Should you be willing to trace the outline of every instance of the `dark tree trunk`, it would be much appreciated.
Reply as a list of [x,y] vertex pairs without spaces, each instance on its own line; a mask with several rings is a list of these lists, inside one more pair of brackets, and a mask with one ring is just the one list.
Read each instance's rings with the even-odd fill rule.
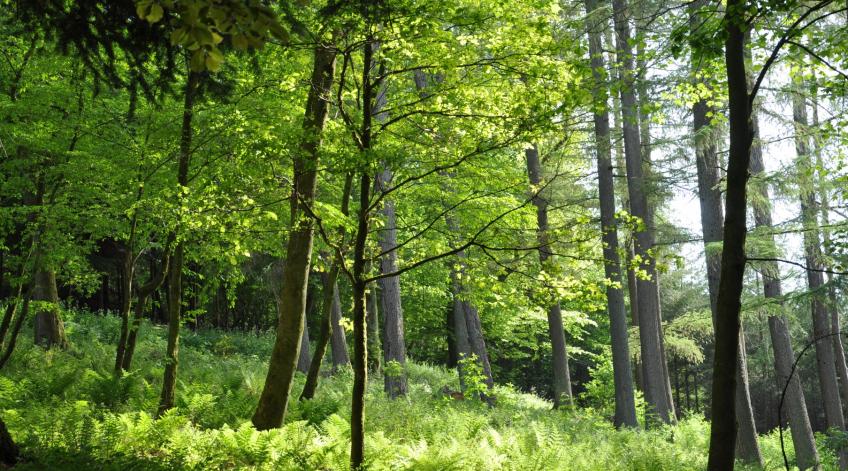
[[[717,111],[707,103],[706,99],[700,99],[692,108],[698,187],[708,289],[712,316],[715,322],[718,291],[721,268],[721,256],[720,249],[722,238],[721,230],[724,220],[722,207],[718,156],[716,143],[718,139],[708,117]],[[736,456],[743,462],[762,466],[763,462],[757,441],[757,435],[750,395],[748,381],[746,353],[744,347],[744,335],[740,324],[739,351],[737,369],[736,417],[739,429],[736,445]],[[701,1],[690,6],[690,23],[693,31],[702,26],[703,21],[699,11],[706,3]],[[692,56],[692,64],[698,64],[709,58],[695,50]],[[697,85],[709,86],[693,72],[693,79]]]
[[298,355],[304,321],[306,294],[311,261],[313,240],[313,221],[306,213],[302,205],[311,205],[315,194],[318,158],[322,134],[328,113],[329,96],[334,80],[336,51],[333,47],[321,45],[315,49],[314,62],[303,126],[304,136],[298,155],[294,158],[294,186],[291,199],[292,227],[287,246],[285,275],[280,295],[276,338],[269,364],[269,369],[257,409],[252,420],[257,429],[265,430],[281,426],[286,413],[292,381]]
[[333,295],[331,309],[331,345],[333,369],[335,371],[341,368],[346,368],[351,365],[345,332],[341,324],[342,315],[341,304],[339,293],[338,285],[337,283],[332,286],[332,291]]
[[[173,235],[169,236],[169,241],[177,241],[175,247],[167,247],[172,250],[169,260],[167,277],[168,281],[168,334],[163,383],[158,410],[158,416],[175,406],[175,392],[179,355],[179,336],[181,324],[182,292],[182,273],[184,258],[184,242]],[[179,160],[178,165],[177,183],[178,191],[188,187],[188,174],[192,150],[192,142],[193,134],[192,125],[196,93],[201,77],[198,73],[189,71],[185,86]]]
[[29,312],[31,294],[29,291],[24,298],[20,314],[15,319],[9,337],[8,342],[6,342],[4,351],[2,357],[0,357],[0,369],[3,368],[10,358],[14,350],[18,336],[27,317]]
[[[608,95],[606,89],[606,70],[601,39],[602,25],[595,14],[598,7],[598,0],[585,0],[587,16],[587,31],[589,42],[589,51],[593,76],[594,128],[598,174],[601,227],[605,275],[613,283],[618,283],[622,281],[619,253],[618,236],[615,217],[615,194],[611,148],[609,114],[607,108]],[[623,292],[619,287],[613,284],[606,288],[608,314],[610,319],[610,331],[613,362],[616,407],[614,421],[616,426],[638,427],[636,415],[628,340],[627,321]]]
[[[493,388],[494,384],[490,362],[478,311],[476,307],[466,300],[463,300],[461,304],[464,312],[470,347],[472,352],[480,363],[487,387],[490,391]],[[481,399],[493,405],[489,397],[481,397]]]
[[133,244],[131,241],[126,247],[121,259],[120,267],[122,272],[121,283],[121,306],[120,313],[121,323],[116,353],[114,368],[114,374],[119,375],[123,370],[123,361],[126,354],[127,341],[129,336],[132,292],[132,287],[134,267],[134,255],[132,249]]
[[313,398],[318,384],[320,373],[320,369],[330,340],[332,324],[332,314],[331,312],[334,301],[335,290],[330,287],[335,286],[339,270],[338,265],[334,263],[328,272],[322,276],[323,284],[321,312],[321,324],[318,338],[316,342],[315,352],[311,360],[304,387],[299,400],[308,400]]
[[[554,407],[558,407],[563,404],[572,405],[573,403],[564,329],[559,301],[555,300],[547,308],[548,326],[552,349]],[[525,150],[529,180],[533,194],[532,201],[537,210],[537,241],[539,245],[539,257],[542,270],[547,271],[553,262],[551,244],[548,231],[548,201],[541,191],[542,185],[542,167],[537,146],[534,146]]]
[[674,420],[674,406],[670,396],[670,383],[667,373],[660,320],[656,265],[652,254],[654,246],[653,214],[647,200],[645,179],[643,173],[640,137],[638,126],[638,113],[635,92],[634,67],[626,0],[613,0],[617,55],[620,62],[622,117],[629,197],[631,214],[642,219],[644,227],[635,231],[635,252],[641,261],[640,267],[648,275],[649,279],[637,278],[640,341],[643,366],[645,398],[648,404],[647,414],[651,420],[656,419],[668,423]]
[[0,463],[1,463],[9,467],[14,467],[18,460],[19,456],[19,450],[7,428],[5,422],[0,418]]
[[[380,310],[383,316],[384,338],[383,348],[384,356],[384,367],[391,362],[397,362],[402,368],[400,374],[392,374],[384,375],[384,387],[387,394],[392,398],[405,395],[407,391],[407,383],[405,371],[406,353],[403,316],[399,276],[393,276],[379,279],[381,301]],[[382,211],[385,226],[379,231],[379,247],[384,254],[380,261],[380,270],[382,274],[391,273],[397,270],[397,233],[395,208],[393,200],[385,199]],[[378,183],[380,191],[387,189],[392,179],[392,172],[385,168],[380,177]]]
[[743,28],[743,0],[728,0],[725,24],[727,35],[725,42],[725,60],[728,85],[729,123],[729,145],[727,183],[720,279],[716,305],[715,328],[715,348],[712,391],[712,419],[708,469],[719,471],[733,468],[737,428],[735,407],[741,300],[746,259],[745,252],[746,228],[746,187],[753,134],[745,62],[745,42]]

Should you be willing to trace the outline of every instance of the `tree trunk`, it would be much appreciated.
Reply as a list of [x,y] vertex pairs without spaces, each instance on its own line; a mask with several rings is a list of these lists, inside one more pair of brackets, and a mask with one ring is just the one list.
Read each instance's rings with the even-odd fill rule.
[[122,272],[121,283],[121,293],[122,293],[120,314],[121,322],[114,367],[114,374],[120,375],[123,370],[123,362],[126,352],[127,343],[130,329],[130,322],[133,277],[134,265],[133,243],[129,242],[125,248],[120,264]]
[[[384,374],[384,387],[387,394],[392,398],[405,395],[407,391],[407,383],[405,371],[406,353],[404,330],[404,326],[399,277],[394,276],[379,279],[381,304],[380,309],[383,315],[384,335],[383,351],[384,355],[384,366],[396,361],[401,367],[400,374]],[[397,270],[397,253],[395,249],[397,242],[397,233],[395,208],[393,200],[385,199],[382,211],[385,223],[384,227],[379,231],[379,247],[384,254],[380,261],[380,269],[382,274],[391,273]],[[391,170],[385,169],[380,176],[378,183],[380,191],[387,189],[392,177]]]
[[19,456],[19,449],[12,438],[8,430],[4,421],[0,418],[0,463],[9,467],[14,467],[18,460]]
[[380,370],[381,366],[381,357],[382,343],[380,339],[380,329],[378,305],[379,301],[379,296],[377,292],[377,284],[372,282],[369,286],[368,291],[367,300],[368,354],[368,368],[370,372],[376,372]]
[[715,327],[715,348],[712,391],[712,420],[708,470],[723,470],[732,469],[734,464],[734,448],[737,430],[735,404],[740,322],[741,298],[746,260],[745,254],[746,226],[746,187],[752,138],[751,115],[745,66],[745,46],[744,33],[740,27],[744,25],[742,0],[728,0],[725,21],[727,36],[725,42],[725,59],[728,84],[729,124],[729,147],[723,242],[720,277],[716,306]]
[[55,272],[51,269],[40,268],[35,272],[34,287],[32,299],[40,302],[35,311],[35,343],[46,348],[56,347],[61,348],[67,348],[68,342],[65,333],[63,322],[61,318]]
[[[351,469],[355,471],[361,470],[364,462],[365,407],[365,392],[367,384],[367,342],[366,311],[365,250],[365,245],[367,241],[371,180],[366,170],[362,172],[360,183],[360,205],[358,219],[358,226],[354,248],[353,273],[353,284],[354,305],[353,314],[354,358],[353,362],[354,378],[352,394],[351,425]],[[371,64],[372,44],[365,44],[365,68]],[[362,128],[368,130],[366,141],[369,145],[364,148],[370,150],[370,114],[366,113],[366,121]],[[371,103],[370,93],[366,91],[364,95],[364,103]],[[366,70],[363,83],[367,83],[371,80]],[[396,389],[389,389],[390,397],[396,397],[391,394]],[[366,90],[371,86],[365,85]]]
[[[722,238],[721,230],[724,220],[721,197],[719,166],[716,142],[717,138],[711,124],[709,115],[717,112],[703,98],[693,105],[693,125],[699,197],[708,290],[713,321],[715,324],[718,291],[721,268],[721,256],[720,249]],[[736,405],[736,418],[739,428],[736,446],[736,455],[741,461],[761,467],[763,462],[757,441],[757,434],[749,390],[746,354],[744,347],[744,335],[740,324],[738,364],[736,368],[737,382]],[[706,4],[701,1],[690,6],[690,24],[693,31],[700,27],[703,20],[698,11]],[[694,66],[707,58],[694,50],[691,61]],[[709,86],[694,73],[693,78],[696,85]]]
[[169,270],[170,257],[166,252],[163,256],[161,270],[158,272],[155,271],[155,265],[151,264],[151,269],[150,280],[145,284],[138,288],[136,302],[134,306],[134,313],[133,322],[128,334],[126,345],[122,360],[122,368],[125,372],[130,370],[136,345],[138,332],[142,322],[147,300],[163,283]]
[[[471,351],[477,358],[480,363],[484,377],[484,381],[490,391],[493,388],[494,384],[490,362],[479,316],[477,308],[467,300],[463,300],[461,304],[465,315],[465,319]],[[481,399],[493,406],[493,402],[487,397],[481,397]]]
[[321,45],[314,50],[314,62],[303,126],[304,135],[299,152],[294,159],[294,186],[291,199],[292,227],[287,246],[285,271],[278,312],[279,316],[275,341],[264,386],[257,409],[252,419],[254,425],[261,431],[281,426],[285,416],[304,323],[306,294],[311,261],[313,240],[313,219],[307,216],[302,205],[311,205],[314,198],[317,176],[317,166],[322,134],[328,113],[328,103],[334,79],[336,50],[332,47]]
[[[161,415],[175,406],[175,390],[179,356],[179,336],[181,324],[182,292],[182,273],[184,258],[184,241],[178,240],[175,233],[168,237],[171,242],[176,241],[176,247],[168,247],[172,252],[169,258],[168,273],[168,334],[163,383],[157,415]],[[193,134],[192,125],[196,93],[201,77],[198,73],[189,71],[185,86],[183,112],[177,180],[177,189],[182,200],[183,190],[188,188],[188,174],[192,150],[192,142]]]
[[[548,325],[552,348],[554,408],[564,404],[573,405],[572,395],[565,336],[559,300],[555,300],[547,308]],[[535,145],[525,150],[529,180],[533,194],[532,201],[537,210],[537,237],[539,257],[542,271],[547,271],[553,262],[548,230],[548,201],[542,192],[542,168],[537,146]]]
[[619,256],[619,246],[615,215],[615,194],[611,148],[609,114],[607,108],[608,95],[606,89],[606,71],[601,38],[602,25],[597,19],[596,11],[598,7],[598,0],[585,0],[585,7],[587,14],[587,31],[589,42],[589,51],[594,82],[593,87],[593,98],[595,110],[593,115],[597,165],[602,239],[605,276],[612,283],[606,290],[613,361],[615,396],[616,401],[614,423],[618,427],[637,427],[638,423],[636,415],[632,373],[630,364],[629,339],[623,292],[619,285],[622,280]]
[[[800,77],[793,77],[793,90],[792,95],[795,138],[795,146],[797,155],[801,204],[801,217],[804,228],[803,234],[807,272],[808,287],[811,294],[811,308],[817,368],[822,401],[823,402],[827,427],[843,431],[845,426],[837,379],[836,362],[831,335],[831,323],[823,291],[824,283],[821,243],[818,224],[819,211],[814,184],[814,171],[809,148],[808,122],[805,99],[801,91],[802,84]],[[843,451],[840,455],[840,462],[845,463],[847,456]]]
[[465,378],[465,360],[471,356],[471,347],[469,341],[467,324],[465,318],[465,311],[463,303],[461,299],[462,292],[459,269],[453,267],[451,271],[452,310],[450,332],[456,353],[456,366],[460,385],[460,389],[463,393],[466,389]]
[[305,374],[308,373],[311,361],[310,352],[310,342],[308,328],[305,317],[304,320],[304,324],[301,337],[300,348],[298,356],[297,371]]
[[653,215],[647,200],[646,188],[641,159],[641,146],[638,125],[638,113],[635,92],[633,56],[627,14],[626,0],[613,0],[616,37],[616,47],[620,64],[622,114],[629,197],[631,214],[641,219],[645,225],[635,231],[635,254],[641,260],[640,267],[648,275],[649,279],[637,278],[637,285],[641,352],[644,372],[644,392],[648,407],[646,413],[651,420],[657,419],[666,423],[674,421],[674,406],[670,398],[670,383],[665,365],[661,325],[659,321],[659,304],[655,261],[652,253],[654,245]]
[[333,298],[331,313],[332,328],[331,329],[331,341],[333,370],[336,371],[341,368],[346,368],[351,365],[345,332],[341,324],[342,315],[341,304],[337,282],[332,288]]
[[315,352],[310,363],[304,387],[299,400],[308,400],[313,398],[319,381],[320,368],[328,346],[331,334],[332,324],[332,314],[331,312],[334,301],[335,290],[330,287],[335,286],[339,270],[337,263],[333,263],[327,273],[322,275],[323,283],[321,314],[322,320],[318,338],[316,342]]
[[28,292],[24,298],[20,314],[15,318],[9,338],[5,345],[5,349],[2,356],[0,359],[0,369],[3,368],[10,358],[14,350],[18,336],[25,321],[28,316],[30,306],[31,292]]

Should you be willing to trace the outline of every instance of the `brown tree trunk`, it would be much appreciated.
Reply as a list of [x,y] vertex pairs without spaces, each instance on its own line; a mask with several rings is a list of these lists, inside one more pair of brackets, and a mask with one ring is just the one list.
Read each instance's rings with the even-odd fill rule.
[[130,370],[136,345],[138,332],[143,320],[145,307],[148,299],[164,282],[167,274],[170,261],[170,256],[167,252],[163,255],[162,264],[158,272],[155,271],[155,265],[151,264],[151,272],[149,281],[145,284],[138,288],[134,308],[134,313],[132,325],[128,333],[125,349],[122,360],[122,368],[125,372]]
[[332,314],[331,312],[334,301],[335,290],[331,289],[331,285],[335,287],[339,269],[335,262],[328,272],[322,276],[323,284],[321,315],[322,320],[318,338],[316,342],[315,352],[311,360],[303,390],[300,396],[300,400],[308,400],[313,398],[319,381],[320,369],[330,340],[332,325]]
[[467,326],[465,319],[465,309],[461,298],[462,294],[462,290],[459,270],[454,267],[451,271],[452,310],[450,330],[456,354],[456,366],[460,385],[460,389],[463,393],[466,389],[465,378],[465,360],[471,356],[471,347],[469,341]]
[[737,429],[735,405],[740,322],[741,298],[746,261],[745,242],[747,233],[746,220],[746,188],[751,144],[753,136],[744,52],[745,46],[744,33],[741,28],[744,24],[742,0],[728,0],[725,22],[727,36],[725,42],[725,60],[728,83],[729,125],[730,148],[728,158],[727,185],[720,278],[716,305],[715,328],[715,351],[713,372],[711,437],[707,469],[716,471],[733,469]]
[[[548,326],[552,349],[554,408],[564,404],[572,406],[573,402],[564,328],[559,301],[555,300],[547,308]],[[548,230],[548,201],[541,191],[542,183],[542,168],[537,146],[535,145],[525,150],[525,156],[527,163],[528,174],[531,190],[534,194],[532,201],[537,210],[537,238],[540,263],[542,271],[547,271],[553,262]]]
[[[167,277],[168,283],[168,333],[163,383],[157,415],[161,415],[175,406],[175,393],[176,381],[179,358],[179,336],[181,324],[182,292],[182,273],[184,258],[184,242],[178,239],[175,233],[168,237],[171,242],[176,241],[176,245],[167,249],[172,250],[169,260]],[[192,150],[192,142],[193,134],[192,125],[196,93],[201,77],[198,73],[189,71],[185,86],[180,146],[177,179],[177,188],[181,196],[183,189],[188,187],[188,174]]]
[[[585,7],[587,14],[586,26],[589,43],[589,51],[593,76],[594,128],[598,174],[599,198],[605,277],[613,283],[621,283],[622,279],[620,265],[618,236],[615,217],[615,194],[611,148],[609,113],[607,109],[608,96],[606,78],[606,70],[601,39],[602,23],[598,21],[596,11],[598,7],[598,0],[585,0]],[[629,342],[627,319],[622,289],[614,284],[606,288],[608,314],[610,319],[610,332],[613,361],[615,396],[616,401],[614,422],[616,426],[638,427],[638,423],[636,415],[632,373],[630,363]]]
[[121,290],[122,294],[120,316],[121,322],[114,366],[114,374],[119,375],[123,370],[123,361],[125,356],[131,321],[130,321],[132,293],[132,285],[134,266],[134,255],[132,249],[133,243],[128,243],[121,260],[121,268],[122,272],[121,283]]
[[644,375],[644,390],[648,408],[647,414],[651,420],[657,419],[666,423],[674,421],[674,406],[670,396],[670,384],[665,364],[661,325],[659,321],[659,304],[655,261],[652,253],[654,248],[653,215],[647,200],[645,179],[643,172],[634,77],[634,67],[626,0],[613,0],[617,55],[620,63],[622,115],[629,196],[631,214],[641,219],[644,226],[635,231],[635,252],[641,261],[640,268],[648,274],[648,279],[638,277],[637,283],[640,341]]
[[305,317],[304,320],[304,324],[301,337],[300,348],[298,356],[297,371],[305,374],[308,373],[311,361],[310,350],[310,342],[308,328]]
[[264,386],[257,409],[252,420],[257,429],[265,430],[281,426],[285,416],[304,323],[306,292],[312,253],[314,223],[303,208],[312,204],[316,188],[318,158],[322,134],[328,113],[329,96],[334,80],[336,50],[330,46],[321,45],[315,48],[313,69],[303,126],[304,136],[300,150],[294,160],[294,185],[291,201],[293,220],[286,253],[286,266],[278,312],[279,316],[275,341]]
[[3,368],[10,358],[14,350],[18,336],[29,313],[31,295],[32,293],[28,292],[23,300],[21,311],[14,321],[8,340],[5,345],[5,349],[0,359],[0,369]]
[[[719,166],[716,142],[718,137],[712,127],[709,116],[717,112],[702,98],[692,108],[698,187],[708,290],[713,321],[715,322],[718,291],[721,268],[721,256],[720,249],[722,238],[721,230],[724,220],[721,196]],[[736,445],[736,455],[741,461],[761,467],[763,462],[757,441],[757,434],[749,390],[746,354],[744,347],[744,335],[740,324],[739,351],[737,369],[736,417],[739,428]],[[690,6],[690,24],[693,31],[702,26],[703,19],[698,10],[704,7],[705,2],[701,1]],[[691,61],[693,65],[709,58],[694,50]],[[693,79],[697,86],[708,86],[694,70]]]

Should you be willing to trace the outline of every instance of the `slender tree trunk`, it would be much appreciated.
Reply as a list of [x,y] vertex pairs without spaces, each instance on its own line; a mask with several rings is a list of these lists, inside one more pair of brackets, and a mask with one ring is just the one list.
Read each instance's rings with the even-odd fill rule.
[[377,284],[372,282],[368,288],[367,302],[368,352],[368,368],[370,372],[376,372],[380,370],[381,366],[381,357],[382,343],[380,339],[380,328],[378,304],[379,302],[379,295],[377,292]]
[[595,110],[593,115],[597,165],[598,171],[601,226],[605,275],[613,284],[606,288],[608,314],[610,319],[610,331],[613,360],[615,395],[616,404],[614,422],[616,426],[638,427],[638,422],[636,416],[632,374],[630,364],[629,342],[627,319],[622,289],[616,285],[622,281],[619,253],[619,245],[615,217],[615,194],[611,148],[605,61],[604,61],[601,37],[602,25],[596,14],[598,4],[597,0],[585,0],[585,7],[587,14],[587,31],[589,42],[589,51],[594,82],[593,89],[593,97]]
[[[801,91],[802,83],[800,78],[793,76],[793,90],[792,95],[796,153],[798,159],[799,187],[801,198],[801,218],[805,229],[803,234],[807,272],[808,287],[811,294],[811,306],[813,326],[813,339],[815,343],[816,361],[820,388],[827,426],[841,431],[845,429],[845,425],[837,379],[836,362],[831,335],[831,323],[825,299],[822,256],[818,222],[819,211],[814,184],[814,174],[812,158],[809,147],[808,123],[805,99]],[[847,455],[841,451],[840,456],[841,467],[845,467]]]
[[[175,406],[175,390],[179,358],[179,338],[181,323],[182,293],[182,272],[184,260],[184,242],[174,234],[168,237],[177,244],[173,247],[168,248],[172,250],[169,260],[167,277],[168,281],[168,333],[163,384],[157,415],[161,415]],[[188,174],[192,150],[192,141],[193,135],[192,124],[196,94],[200,79],[199,73],[189,71],[184,92],[183,114],[177,180],[177,188],[181,196],[188,185]]]
[[746,260],[745,254],[746,226],[746,187],[753,134],[745,62],[745,50],[743,8],[743,0],[728,0],[725,22],[727,36],[725,42],[725,60],[728,83],[729,125],[730,148],[728,158],[727,184],[720,278],[716,305],[715,328],[715,348],[712,391],[712,419],[708,469],[717,471],[733,468],[737,429],[735,405],[740,322],[741,298]]
[[[564,404],[569,405],[573,404],[565,336],[559,300],[555,300],[547,308],[548,325],[552,348],[554,408]],[[533,194],[532,201],[537,210],[537,241],[539,245],[539,257],[542,271],[547,271],[553,262],[551,245],[548,229],[548,199],[541,193],[542,179],[542,167],[537,146],[535,145],[525,150],[529,180]]]
[[165,281],[170,261],[170,255],[166,253],[163,256],[161,269],[156,273],[155,266],[151,264],[151,272],[149,281],[145,284],[138,288],[134,308],[134,313],[133,322],[128,334],[126,345],[122,360],[122,368],[125,372],[130,370],[136,345],[138,332],[142,323],[147,301],[150,297]]
[[[717,138],[711,125],[709,116],[716,111],[707,103],[706,99],[700,99],[692,108],[698,187],[708,289],[712,316],[715,323],[721,264],[721,256],[720,249],[722,237],[721,229],[724,221],[721,197],[719,166],[716,142]],[[740,326],[738,363],[736,368],[737,382],[736,405],[736,419],[739,427],[736,445],[736,455],[741,461],[762,467],[763,461],[759,449],[748,383],[747,364],[742,331]],[[703,1],[690,6],[690,23],[693,30],[701,27],[702,18],[697,10],[705,5]],[[698,53],[693,51],[692,64],[697,64],[707,59]],[[708,86],[695,72],[693,75],[696,85]]]
[[[490,391],[493,388],[494,384],[490,362],[478,311],[476,307],[467,300],[462,300],[461,302],[465,320],[469,344],[472,352],[480,363],[487,387]],[[480,398],[491,406],[494,405],[490,397],[484,396]]]
[[620,93],[622,106],[624,139],[629,196],[631,213],[643,221],[645,227],[635,230],[635,251],[641,262],[640,267],[650,277],[637,279],[637,285],[641,352],[644,372],[644,391],[648,407],[647,416],[668,423],[674,420],[674,407],[670,397],[670,388],[663,348],[662,329],[659,320],[659,304],[655,261],[652,254],[654,245],[653,216],[645,192],[646,188],[641,159],[641,146],[638,125],[638,113],[635,92],[633,55],[630,43],[630,30],[628,25],[626,0],[613,0],[616,37],[616,47],[621,65],[619,69],[622,84]]
[[337,264],[333,263],[327,273],[322,276],[323,280],[322,305],[321,308],[322,320],[318,338],[316,342],[315,352],[312,358],[303,390],[299,400],[308,400],[313,398],[319,381],[320,368],[328,346],[331,334],[332,324],[332,315],[331,311],[334,303],[334,297],[335,291],[331,287],[335,287],[339,269]]
[[303,126],[304,134],[299,153],[294,160],[294,185],[291,201],[293,220],[286,253],[286,268],[280,296],[277,331],[266,380],[257,409],[252,420],[257,429],[265,430],[281,426],[285,416],[304,323],[306,294],[312,253],[314,223],[303,208],[312,204],[316,187],[318,158],[322,135],[328,113],[328,103],[334,79],[336,50],[330,46],[321,45],[315,48],[314,63]]
[[20,314],[15,318],[9,338],[5,345],[5,349],[0,359],[0,369],[3,368],[10,358],[14,350],[18,336],[27,317],[28,317],[32,292],[30,290],[24,298]]
[[126,247],[121,260],[121,269],[123,274],[121,280],[121,289],[122,295],[120,316],[121,320],[121,324],[114,367],[114,373],[118,375],[123,371],[123,362],[126,352],[127,341],[129,336],[132,293],[132,285],[134,266],[134,255],[132,249],[133,244],[131,243]]

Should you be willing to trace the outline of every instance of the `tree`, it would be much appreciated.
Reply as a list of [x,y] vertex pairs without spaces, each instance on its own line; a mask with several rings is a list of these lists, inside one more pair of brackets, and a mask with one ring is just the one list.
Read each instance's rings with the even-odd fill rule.
[[587,16],[586,24],[593,81],[593,110],[595,149],[598,173],[598,190],[600,205],[601,232],[605,275],[609,281],[606,291],[607,301],[607,309],[610,320],[610,334],[612,347],[616,405],[615,424],[619,426],[637,427],[637,422],[628,342],[627,323],[623,293],[621,286],[622,281],[617,230],[615,216],[615,190],[613,176],[608,105],[608,96],[605,80],[606,71],[601,38],[601,25],[597,18],[598,1],[586,0],[585,5]]

